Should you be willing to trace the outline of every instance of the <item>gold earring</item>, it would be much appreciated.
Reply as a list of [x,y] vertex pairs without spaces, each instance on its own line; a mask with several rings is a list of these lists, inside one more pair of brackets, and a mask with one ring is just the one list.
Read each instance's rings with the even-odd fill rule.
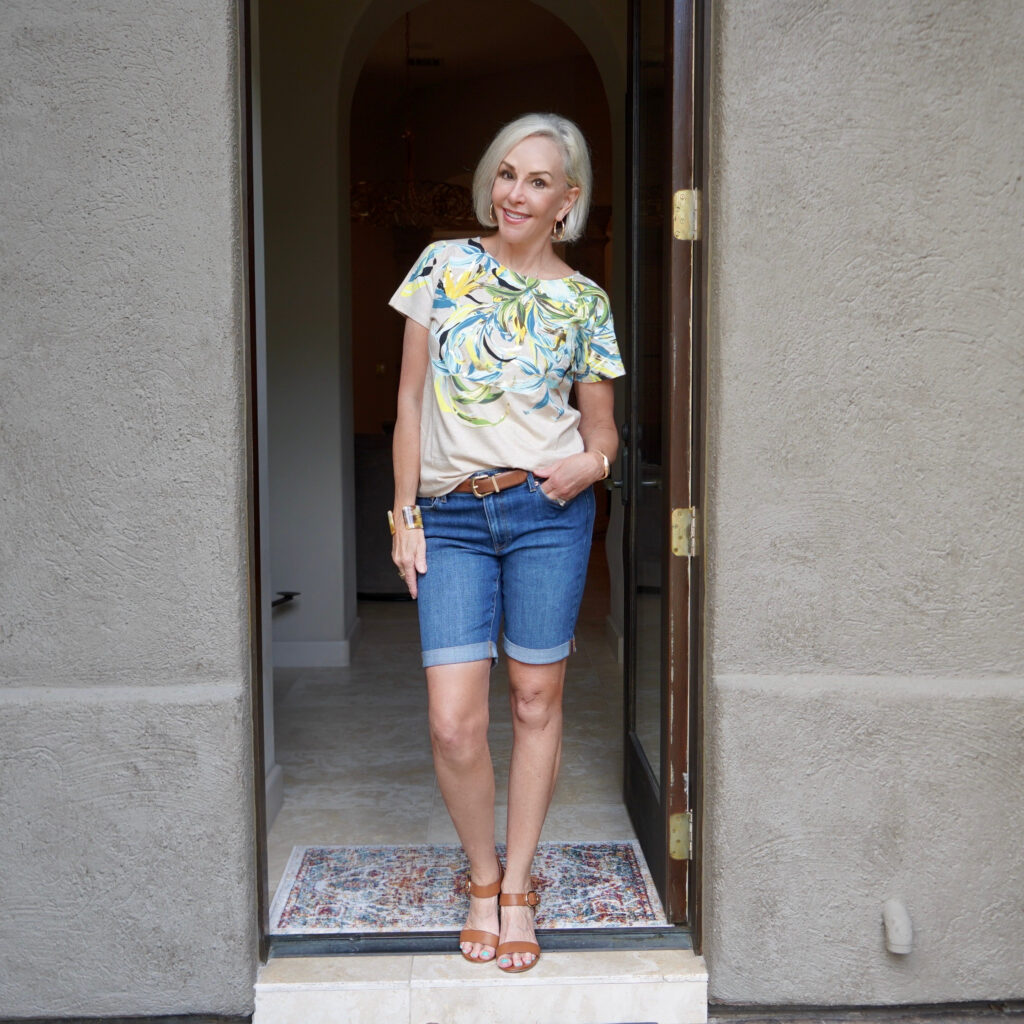
[[557,242],[561,242],[565,235],[566,227],[564,219],[556,222],[553,232],[553,239]]
[[489,212],[490,220],[496,224],[496,217],[494,207],[492,202],[489,207]]

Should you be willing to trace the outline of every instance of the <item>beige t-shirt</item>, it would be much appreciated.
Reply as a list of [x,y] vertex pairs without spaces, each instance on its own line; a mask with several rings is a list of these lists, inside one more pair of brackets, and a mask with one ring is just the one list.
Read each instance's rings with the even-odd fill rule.
[[573,381],[593,382],[624,375],[607,296],[597,284],[579,273],[551,281],[525,277],[503,266],[482,247],[479,238],[436,242],[427,247],[390,302],[393,308],[429,330],[429,358],[422,403],[419,495],[444,495],[473,473],[496,468],[542,469],[563,458],[583,450],[578,411],[567,402]]

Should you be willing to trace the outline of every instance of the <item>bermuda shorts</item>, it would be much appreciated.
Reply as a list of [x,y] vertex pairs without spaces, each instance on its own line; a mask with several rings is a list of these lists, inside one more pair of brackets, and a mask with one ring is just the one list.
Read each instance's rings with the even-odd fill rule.
[[427,573],[418,575],[418,604],[423,665],[427,667],[498,658],[498,636],[504,631],[502,646],[509,657],[528,664],[550,664],[564,659],[574,647],[574,631],[582,598],[590,552],[595,511],[594,491],[588,487],[563,507],[543,493],[541,482],[530,473],[525,483],[479,499],[471,493],[454,493],[432,498],[419,498],[426,543]]

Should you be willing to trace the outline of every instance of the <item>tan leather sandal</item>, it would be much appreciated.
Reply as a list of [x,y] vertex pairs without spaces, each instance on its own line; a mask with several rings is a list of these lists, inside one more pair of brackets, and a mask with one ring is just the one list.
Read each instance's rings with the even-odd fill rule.
[[[495,958],[472,957],[468,955],[461,948],[462,943],[467,942],[496,947],[499,940],[499,935],[476,929],[463,929],[459,935],[460,952],[464,959],[472,963],[486,964],[491,962]],[[471,877],[468,881],[468,889],[470,896],[478,898],[492,898],[499,895],[504,873],[499,860],[499,877],[496,882],[481,886],[473,883]]]
[[[499,968],[505,973],[521,973],[532,969],[539,961],[541,953],[539,945],[535,942],[521,940],[503,943],[497,946],[495,958]],[[501,907],[520,906],[527,906],[534,909],[540,904],[540,895],[533,890],[525,894],[502,892],[499,897],[499,912]],[[534,959],[527,965],[517,966],[513,963],[504,968],[500,963],[500,959],[506,955],[510,956],[514,953],[529,953],[534,955]]]

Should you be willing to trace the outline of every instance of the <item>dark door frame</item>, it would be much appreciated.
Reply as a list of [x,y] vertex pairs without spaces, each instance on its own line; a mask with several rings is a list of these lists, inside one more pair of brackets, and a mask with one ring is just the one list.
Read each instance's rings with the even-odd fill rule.
[[[625,533],[627,652],[624,725],[624,797],[670,920],[693,928],[696,949],[701,946],[700,873],[702,798],[701,611],[703,603],[703,565],[698,545],[690,556],[672,555],[672,510],[697,509],[697,534],[702,518],[704,423],[704,250],[699,231],[692,240],[673,232],[673,198],[684,190],[704,194],[706,138],[705,102],[711,0],[664,0],[664,123],[647,127],[637,113],[644,96],[642,0],[631,4],[630,49],[631,248],[630,317],[635,371],[630,386],[625,492],[630,505]],[[638,530],[651,528],[638,523],[643,483],[659,485],[658,529],[661,564],[660,760],[653,769],[637,730],[638,660],[637,654]],[[644,444],[638,419],[645,389],[640,377],[643,339],[649,335],[650,295],[639,274],[646,247],[644,237],[648,182],[639,155],[647,141],[641,130],[661,132],[667,146],[657,181],[656,220],[663,238],[660,299],[663,310],[657,352],[662,395],[657,481],[643,479]],[[686,859],[671,855],[672,824],[690,814],[692,837]]]
[[244,266],[243,346],[246,387],[246,445],[247,491],[248,617],[250,644],[250,696],[252,721],[254,859],[259,960],[265,962],[269,953],[269,909],[267,841],[268,829],[264,743],[263,642],[263,617],[260,507],[259,499],[260,469],[256,335],[256,248],[253,115],[253,53],[256,42],[251,0],[242,0],[237,6],[239,96],[239,126],[241,155],[242,243]]
[[[253,70],[256,27],[252,0],[241,0],[237,7],[241,221],[241,250],[245,268],[242,337],[246,382],[246,422],[248,591],[253,769],[253,806],[258,956],[264,963],[271,952],[315,955],[323,953],[394,952],[399,948],[411,952],[447,951],[447,938],[391,936],[271,939],[269,932],[269,905],[264,741],[263,642],[263,603],[261,587],[259,472],[256,335],[256,245],[253,128]],[[688,916],[687,929],[574,932],[542,932],[547,949],[681,948],[693,947],[700,953],[702,942],[700,864],[702,792],[701,763],[702,705],[699,683],[700,612],[703,602],[703,567],[692,560],[686,568],[689,602],[674,613],[684,616],[691,642],[687,644],[688,682],[688,712],[677,719],[663,714],[665,733],[686,744],[689,784],[689,806],[694,816],[692,869],[686,875]],[[675,83],[684,96],[671,130],[675,139],[680,131],[692,133],[692,148],[677,168],[673,149],[671,188],[703,188],[705,179],[706,121],[704,114],[712,0],[675,0],[669,38],[674,48],[691,38],[686,76]],[[688,325],[675,324],[673,330],[692,327],[689,350],[691,374],[684,421],[692,439],[684,456],[688,463],[684,504],[698,504],[703,484],[704,394],[704,356],[703,247],[696,243],[673,251],[671,273],[691,277],[692,317]],[[673,419],[672,430],[685,427]],[[668,409],[674,418],[679,410]]]

